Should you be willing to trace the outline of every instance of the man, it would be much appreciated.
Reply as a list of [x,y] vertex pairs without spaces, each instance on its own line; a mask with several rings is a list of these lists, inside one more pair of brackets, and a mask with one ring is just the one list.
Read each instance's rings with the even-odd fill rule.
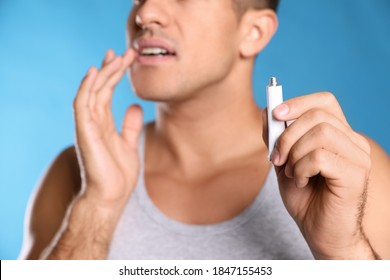
[[[278,0],[185,0],[146,0],[135,2],[128,22],[129,48],[122,57],[108,50],[101,69],[91,68],[81,84],[74,103],[77,141],[76,148],[67,149],[56,159],[43,179],[32,204],[28,234],[22,254],[24,258],[75,259],[135,258],[225,258],[229,259],[269,258],[366,259],[390,258],[390,187],[390,159],[378,145],[352,130],[332,93],[317,93],[288,100],[273,111],[274,118],[284,121],[296,120],[280,137],[271,157],[275,170],[267,159],[267,146],[262,140],[261,126],[266,134],[266,114],[254,103],[251,80],[255,56],[266,46],[276,31],[278,23],[275,11]],[[137,105],[128,107],[120,134],[115,129],[110,107],[113,90],[128,68],[134,89],[141,98],[157,101],[157,120],[142,129],[142,111]]]

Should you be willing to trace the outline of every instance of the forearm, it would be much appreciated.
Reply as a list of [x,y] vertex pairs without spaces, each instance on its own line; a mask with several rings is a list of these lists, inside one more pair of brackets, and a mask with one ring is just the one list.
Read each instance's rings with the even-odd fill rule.
[[74,259],[106,259],[116,225],[122,211],[122,207],[112,208],[103,208],[88,200],[84,195],[76,199],[70,208],[61,228],[57,236],[44,254],[43,258],[48,259],[63,259],[67,260]]
[[378,255],[375,251],[371,245],[362,228],[355,242],[351,246],[341,249],[335,251],[335,252],[339,251],[341,253],[336,253],[331,255],[325,254],[320,253],[322,252],[317,252],[313,251],[313,256],[314,254],[315,259],[329,260],[333,259],[334,260],[378,260],[382,258]]

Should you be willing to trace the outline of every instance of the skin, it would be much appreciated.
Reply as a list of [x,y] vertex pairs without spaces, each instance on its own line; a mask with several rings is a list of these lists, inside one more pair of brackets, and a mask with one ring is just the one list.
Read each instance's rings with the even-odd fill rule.
[[[92,67],[82,82],[74,103],[77,141],[76,148],[69,148],[59,155],[43,179],[32,201],[25,242],[20,258],[79,259],[106,259],[114,230],[139,176],[138,140],[142,127],[142,109],[136,105],[130,106],[125,114],[121,133],[116,131],[110,107],[111,100],[115,86],[128,69],[136,94],[143,98],[157,101],[157,119],[146,127],[145,181],[148,193],[157,207],[173,219],[190,224],[210,224],[230,219],[244,210],[259,192],[271,166],[267,159],[267,146],[260,138],[267,133],[266,117],[254,102],[251,80],[255,56],[267,45],[277,28],[276,14],[269,10],[249,10],[238,20],[230,2],[222,0],[206,1],[146,0],[136,4],[128,20],[129,46],[139,37],[164,39],[175,47],[176,57],[169,61],[148,65],[141,64],[136,53],[131,47],[121,56],[108,51],[100,69]],[[353,131],[346,120],[334,95],[326,92],[290,99],[273,111],[274,116],[280,120],[296,120],[281,136],[272,155],[279,182],[281,195],[287,209],[297,223],[317,259],[363,259],[390,258],[390,202],[390,171],[390,159],[377,144]]]

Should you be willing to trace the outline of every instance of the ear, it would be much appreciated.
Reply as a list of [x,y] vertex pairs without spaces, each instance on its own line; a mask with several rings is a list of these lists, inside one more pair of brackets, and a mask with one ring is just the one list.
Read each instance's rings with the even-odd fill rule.
[[240,55],[245,58],[254,57],[265,48],[275,33],[277,29],[278,25],[278,21],[277,16],[274,11],[269,9],[255,10],[252,9],[247,11],[242,17],[240,24],[242,38],[240,46]]

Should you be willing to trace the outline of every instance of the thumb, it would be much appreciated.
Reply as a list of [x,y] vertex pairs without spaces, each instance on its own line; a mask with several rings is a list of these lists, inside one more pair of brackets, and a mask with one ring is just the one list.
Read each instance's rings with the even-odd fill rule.
[[137,148],[138,146],[138,142],[139,136],[141,132],[143,124],[143,115],[142,108],[138,105],[131,105],[126,111],[122,126],[122,135],[128,145],[132,148]]

